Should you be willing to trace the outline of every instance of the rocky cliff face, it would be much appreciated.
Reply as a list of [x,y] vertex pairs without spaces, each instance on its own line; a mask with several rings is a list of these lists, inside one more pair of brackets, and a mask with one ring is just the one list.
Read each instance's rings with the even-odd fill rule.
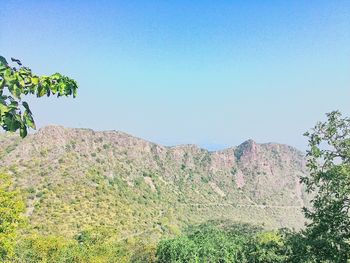
[[34,229],[41,232],[72,235],[90,226],[104,226],[113,227],[122,236],[140,233],[147,234],[177,233],[180,228],[188,224],[218,219],[227,219],[263,225],[268,228],[285,227],[300,227],[304,223],[301,208],[307,199],[298,178],[307,172],[303,154],[290,146],[275,144],[258,144],[251,139],[236,147],[214,152],[210,152],[193,145],[184,145],[172,147],[164,147],[117,131],[97,132],[86,129],[72,129],[56,126],[49,126],[22,140],[12,135],[4,135],[0,137],[0,162],[2,169],[12,174],[17,185],[22,189],[27,201],[27,211]]

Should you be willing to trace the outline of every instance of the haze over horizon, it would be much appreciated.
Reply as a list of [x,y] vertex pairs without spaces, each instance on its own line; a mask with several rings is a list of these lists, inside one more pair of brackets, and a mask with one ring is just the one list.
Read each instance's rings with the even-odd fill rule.
[[195,1],[190,3],[183,1],[168,2],[152,1],[105,1],[101,4],[93,1],[3,1],[0,13],[0,53],[8,58],[16,57],[38,74],[62,73],[77,80],[80,86],[77,99],[29,99],[38,128],[52,123],[69,127],[81,127],[99,130],[119,130],[163,145],[196,144],[212,150],[237,145],[250,138],[260,143],[273,142],[288,144],[304,150],[306,141],[301,135],[318,121],[323,119],[326,112],[338,109],[346,115],[350,115],[350,1],[284,1],[266,5],[258,1],[220,1],[213,5],[211,1]]

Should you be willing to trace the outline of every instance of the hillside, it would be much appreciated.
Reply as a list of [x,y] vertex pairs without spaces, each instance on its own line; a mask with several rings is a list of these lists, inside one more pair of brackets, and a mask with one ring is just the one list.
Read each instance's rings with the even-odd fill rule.
[[45,234],[54,234],[72,236],[85,229],[93,227],[103,227],[113,230],[120,240],[138,236],[145,236],[158,239],[162,234],[177,234],[186,225],[219,219],[238,221],[262,225],[267,228],[290,227],[300,228],[304,220],[300,208],[307,202],[303,189],[299,182],[298,177],[306,172],[305,161],[302,153],[292,147],[279,144],[258,144],[250,139],[238,146],[220,151],[210,152],[193,145],[184,145],[172,147],[165,147],[116,131],[97,132],[89,129],[72,129],[56,126],[48,126],[22,140],[15,135],[8,134],[0,136],[0,162],[2,169],[12,174],[16,184],[23,191],[27,205],[27,213],[33,230]]

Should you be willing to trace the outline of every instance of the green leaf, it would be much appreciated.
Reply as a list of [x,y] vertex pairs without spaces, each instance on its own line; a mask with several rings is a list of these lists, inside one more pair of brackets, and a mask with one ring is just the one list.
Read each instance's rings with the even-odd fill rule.
[[0,100],[0,113],[3,114],[7,113],[9,110],[9,109],[6,104],[3,104]]
[[3,128],[7,131],[9,131],[14,132],[20,128],[21,124],[21,123],[18,119],[16,115],[16,114],[9,113],[5,115],[4,120],[5,127]]
[[29,114],[32,114],[29,107],[28,103],[24,101],[25,102],[22,102],[23,107],[24,107]]
[[74,99],[77,95],[77,89],[75,86],[73,89],[73,97]]
[[51,86],[51,92],[54,94],[56,94],[59,88],[59,85],[57,84],[55,84]]
[[38,86],[37,93],[37,97],[41,97],[45,95],[46,94],[46,90],[44,86],[39,84]]
[[62,82],[61,81],[59,88],[59,95],[61,95],[61,96],[66,94],[66,91],[65,93],[66,89],[66,85],[67,87],[66,83]]
[[7,60],[5,58],[1,56],[0,57],[0,66],[2,64],[7,66],[8,64]]
[[23,117],[25,124],[29,127],[33,129],[36,129],[36,126],[34,120],[32,116],[32,114],[27,111],[25,111],[23,115]]
[[24,125],[20,127],[20,134],[21,138],[23,138],[27,136],[27,129],[25,125]]
[[12,95],[17,98],[20,98],[22,93],[22,91],[19,85],[15,84],[13,86],[13,91]]
[[31,80],[32,84],[37,85],[39,84],[39,78],[35,76],[31,78]]
[[18,109],[18,102],[13,100],[12,100],[8,106],[9,109],[15,111]]
[[8,67],[5,65],[0,63],[0,75],[3,74]]

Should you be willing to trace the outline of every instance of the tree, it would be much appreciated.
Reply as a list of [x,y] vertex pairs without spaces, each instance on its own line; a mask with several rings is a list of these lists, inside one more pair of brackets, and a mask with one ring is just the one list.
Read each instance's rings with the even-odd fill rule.
[[319,123],[309,132],[305,133],[309,141],[309,149],[307,153],[308,160],[307,165],[310,170],[310,176],[303,177],[301,180],[305,183],[307,190],[313,196],[311,201],[312,207],[311,209],[304,208],[305,217],[311,221],[307,225],[304,233],[307,240],[308,250],[313,261],[320,262],[346,262],[350,257],[350,219],[349,215],[350,201],[350,119],[342,117],[341,113],[336,111],[327,114],[327,121],[323,123]]
[[13,256],[14,252],[15,243],[17,232],[18,227],[23,221],[22,213],[24,210],[24,204],[17,191],[12,190],[12,184],[9,176],[0,173],[0,262],[6,262]]
[[266,263],[271,262],[271,263],[286,262],[288,258],[289,249],[285,241],[285,236],[284,238],[283,232],[277,231],[268,231],[264,232],[261,232],[255,235],[249,243],[249,245],[245,246],[245,253],[247,258],[248,258],[247,262],[253,262],[257,263],[262,262]]
[[75,81],[58,73],[56,73],[50,76],[38,76],[32,73],[32,72],[29,68],[22,66],[22,62],[17,59],[11,58],[12,62],[17,66],[11,67],[10,65],[4,57],[0,56],[0,126],[6,131],[14,132],[20,130],[21,137],[26,137],[28,128],[35,129],[35,123],[31,111],[27,102],[21,100],[22,96],[31,94],[40,97],[53,95],[62,96],[76,96],[78,86]]

